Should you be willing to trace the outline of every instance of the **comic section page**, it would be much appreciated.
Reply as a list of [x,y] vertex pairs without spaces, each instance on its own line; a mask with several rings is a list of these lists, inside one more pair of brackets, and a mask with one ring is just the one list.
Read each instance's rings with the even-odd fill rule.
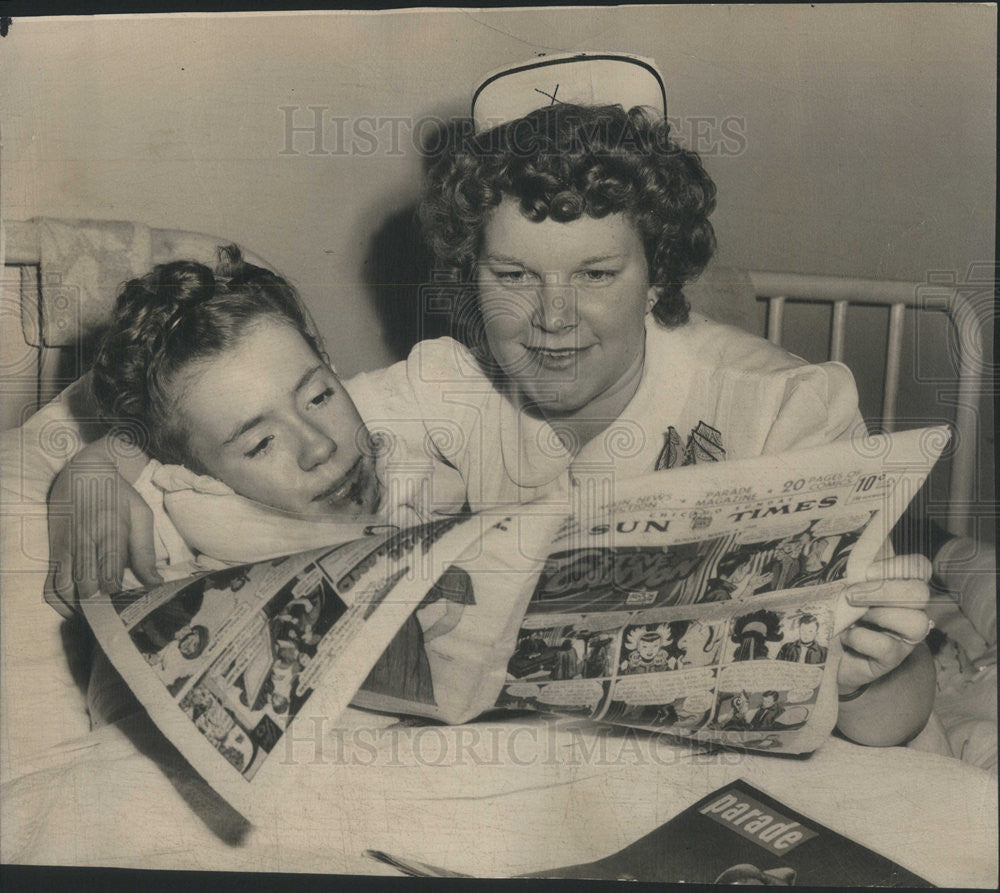
[[947,437],[929,437],[924,430],[767,458],[689,468],[595,489],[613,496],[591,507],[580,507],[557,535],[527,608],[496,706],[552,711],[703,740],[777,752],[806,752],[818,746],[835,725],[839,633],[864,612],[841,597],[846,583],[861,580],[897,518],[922,483]]
[[567,503],[561,499],[551,506],[520,505],[516,513],[504,515],[502,511],[487,511],[474,516],[468,523],[478,524],[482,534],[448,566],[406,620],[351,702],[355,706],[389,712],[429,717],[449,723],[467,722],[493,707],[505,677],[507,659],[514,650],[521,621],[549,552],[549,545],[557,529],[566,522]]
[[926,429],[764,458],[689,467],[624,481],[579,475],[565,499],[480,513],[451,516],[410,528],[372,527],[356,541],[82,602],[100,645],[158,726],[205,779],[245,816],[253,813],[253,792],[281,785],[282,760],[274,756],[309,701],[309,713],[334,720],[348,704],[395,713],[413,713],[452,723],[467,721],[494,707],[553,711],[703,740],[779,752],[805,752],[818,746],[835,724],[839,633],[864,613],[841,597],[846,582],[859,581],[948,439],[942,429]]
[[[268,760],[307,700],[320,688],[322,708],[333,718],[344,709],[431,586],[480,533],[471,515],[446,519],[401,531],[376,533],[342,545],[208,573],[147,590],[141,588],[83,602],[84,611],[100,643],[154,721],[209,783],[245,815],[252,808],[251,787],[263,775],[280,771],[280,760]],[[419,663],[399,669],[400,684],[419,689],[432,683]]]

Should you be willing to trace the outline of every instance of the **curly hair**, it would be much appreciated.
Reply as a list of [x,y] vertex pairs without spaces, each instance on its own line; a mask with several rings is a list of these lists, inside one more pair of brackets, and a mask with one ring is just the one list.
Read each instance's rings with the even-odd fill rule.
[[[659,296],[652,313],[659,323],[670,327],[686,322],[689,308],[681,288],[703,271],[715,249],[715,233],[708,219],[715,206],[716,188],[696,153],[680,148],[670,137],[670,124],[640,106],[626,112],[620,105],[591,107],[557,103],[476,136],[457,130],[437,161],[430,166],[419,213],[425,236],[439,265],[458,271],[466,300],[476,294],[471,285],[487,219],[506,195],[518,200],[522,214],[531,221],[571,222],[585,214],[597,218],[620,212],[634,223],[642,240],[649,268],[649,279]],[[476,325],[475,308],[462,307]]]
[[245,262],[235,244],[217,249],[219,262],[215,271],[198,262],[181,260],[159,265],[142,277],[128,281],[118,295],[112,321],[99,346],[92,369],[91,389],[104,419],[114,427],[116,422],[130,422],[146,439],[142,446],[155,458],[166,463],[183,464],[204,474],[203,466],[189,448],[187,434],[177,427],[171,385],[178,373],[190,363],[213,356],[235,346],[249,327],[262,318],[270,318],[298,330],[320,357],[324,356],[308,325],[308,317],[294,287],[271,271]]

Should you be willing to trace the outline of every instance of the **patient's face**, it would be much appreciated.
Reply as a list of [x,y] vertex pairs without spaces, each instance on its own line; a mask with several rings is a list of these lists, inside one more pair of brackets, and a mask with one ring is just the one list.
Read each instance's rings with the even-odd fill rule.
[[265,317],[247,329],[237,347],[187,366],[171,384],[173,402],[191,450],[207,471],[245,497],[303,516],[374,514],[380,502],[380,490],[367,431],[354,404],[335,375],[296,329]]

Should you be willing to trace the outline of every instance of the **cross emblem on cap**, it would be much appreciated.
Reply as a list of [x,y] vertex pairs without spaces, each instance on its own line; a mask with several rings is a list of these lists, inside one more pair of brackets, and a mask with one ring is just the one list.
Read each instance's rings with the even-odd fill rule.
[[637,106],[650,107],[660,116],[666,115],[666,99],[662,78],[651,60],[625,54],[592,52],[588,53],[575,52],[537,58],[505,67],[485,77],[475,89],[472,99],[472,114],[477,132],[484,132],[501,124],[513,121],[541,108],[553,109],[571,103],[596,106],[619,105],[627,109]]
[[544,96],[550,98],[550,106],[555,104],[560,101],[556,98],[559,87],[559,84],[557,83],[552,93],[550,94],[538,88],[533,88],[535,92],[537,92]]

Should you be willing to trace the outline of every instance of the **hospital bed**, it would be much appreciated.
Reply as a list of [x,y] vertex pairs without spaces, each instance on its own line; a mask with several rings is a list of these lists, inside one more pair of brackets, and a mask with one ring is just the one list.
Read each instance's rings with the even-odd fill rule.
[[[0,437],[2,535],[0,619],[0,855],[4,862],[157,868],[368,873],[392,873],[392,869],[364,857],[365,848],[378,849],[475,875],[506,876],[602,858],[639,837],[737,776],[940,885],[991,887],[997,882],[996,777],[953,757],[911,748],[863,748],[834,737],[809,759],[776,758],[674,744],[663,738],[546,717],[490,720],[457,727],[422,726],[354,710],[314,732],[304,728],[287,758],[286,787],[264,798],[251,824],[216,796],[142,714],[93,731],[83,697],[90,643],[79,624],[65,622],[41,600],[47,563],[46,494],[57,469],[88,437],[93,414],[80,388],[63,390],[84,371],[87,346],[108,314],[116,283],[174,256],[210,261],[218,238],[121,222],[39,220],[6,225],[3,238],[3,433]],[[948,521],[955,533],[965,532],[976,479],[977,399],[985,370],[980,316],[958,288],[712,268],[687,293],[695,310],[752,329],[759,326],[758,299],[767,305],[767,337],[780,344],[796,304],[821,301],[830,305],[830,357],[842,359],[854,304],[885,305],[889,318],[884,396],[878,425],[891,431],[901,375],[901,331],[906,314],[945,313],[954,329],[958,362]],[[31,411],[61,393],[42,425]]]

